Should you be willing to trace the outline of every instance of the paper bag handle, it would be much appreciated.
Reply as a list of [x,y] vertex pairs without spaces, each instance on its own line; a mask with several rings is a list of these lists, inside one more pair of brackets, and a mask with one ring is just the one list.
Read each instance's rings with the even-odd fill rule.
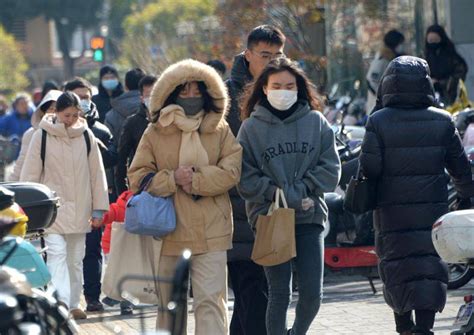
[[280,208],[280,199],[283,204],[283,208],[287,209],[288,207],[287,201],[283,191],[282,189],[278,188],[275,193],[275,201],[270,205],[267,216],[268,215],[271,215],[273,212],[274,211]]
[[288,206],[286,198],[282,189],[278,188],[280,189],[277,189],[275,199],[275,204],[274,209],[279,209],[280,207],[280,199],[283,204],[283,208],[288,208]]

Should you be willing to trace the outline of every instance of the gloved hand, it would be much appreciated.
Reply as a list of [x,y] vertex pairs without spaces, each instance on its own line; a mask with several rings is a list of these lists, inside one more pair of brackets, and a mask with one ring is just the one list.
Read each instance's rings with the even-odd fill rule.
[[305,212],[306,211],[315,206],[314,200],[308,197],[309,198],[304,198],[302,201],[302,208]]

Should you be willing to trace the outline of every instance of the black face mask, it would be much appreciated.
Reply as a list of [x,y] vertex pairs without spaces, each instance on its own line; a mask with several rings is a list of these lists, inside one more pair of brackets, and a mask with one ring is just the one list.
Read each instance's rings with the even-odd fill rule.
[[181,106],[184,110],[186,115],[189,116],[193,116],[199,113],[203,109],[204,105],[204,99],[203,97],[199,97],[185,98],[177,97],[176,102],[177,105]]
[[434,43],[428,43],[426,44],[428,49],[431,50],[436,50],[440,48],[441,46],[441,42],[436,42]]

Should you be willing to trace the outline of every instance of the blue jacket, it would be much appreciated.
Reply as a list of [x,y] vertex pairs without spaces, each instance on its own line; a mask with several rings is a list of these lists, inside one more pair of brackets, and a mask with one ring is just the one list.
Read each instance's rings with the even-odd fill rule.
[[31,117],[33,113],[33,109],[29,109],[27,116],[22,116],[14,109],[8,113],[4,116],[0,118],[0,135],[5,137],[16,136],[20,142],[23,135],[31,126]]

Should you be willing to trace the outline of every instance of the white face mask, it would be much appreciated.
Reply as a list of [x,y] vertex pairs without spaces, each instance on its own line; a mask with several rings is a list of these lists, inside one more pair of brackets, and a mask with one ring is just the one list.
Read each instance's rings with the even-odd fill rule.
[[297,102],[298,96],[298,91],[290,90],[267,90],[267,98],[271,106],[276,109],[282,111],[287,110],[293,106]]
[[143,102],[147,109],[151,108],[150,107],[150,100],[151,100],[149,96],[148,98],[144,98],[143,101]]
[[86,99],[82,99],[81,101],[80,99],[80,106],[83,113],[83,114],[87,114],[91,109],[91,100]]

